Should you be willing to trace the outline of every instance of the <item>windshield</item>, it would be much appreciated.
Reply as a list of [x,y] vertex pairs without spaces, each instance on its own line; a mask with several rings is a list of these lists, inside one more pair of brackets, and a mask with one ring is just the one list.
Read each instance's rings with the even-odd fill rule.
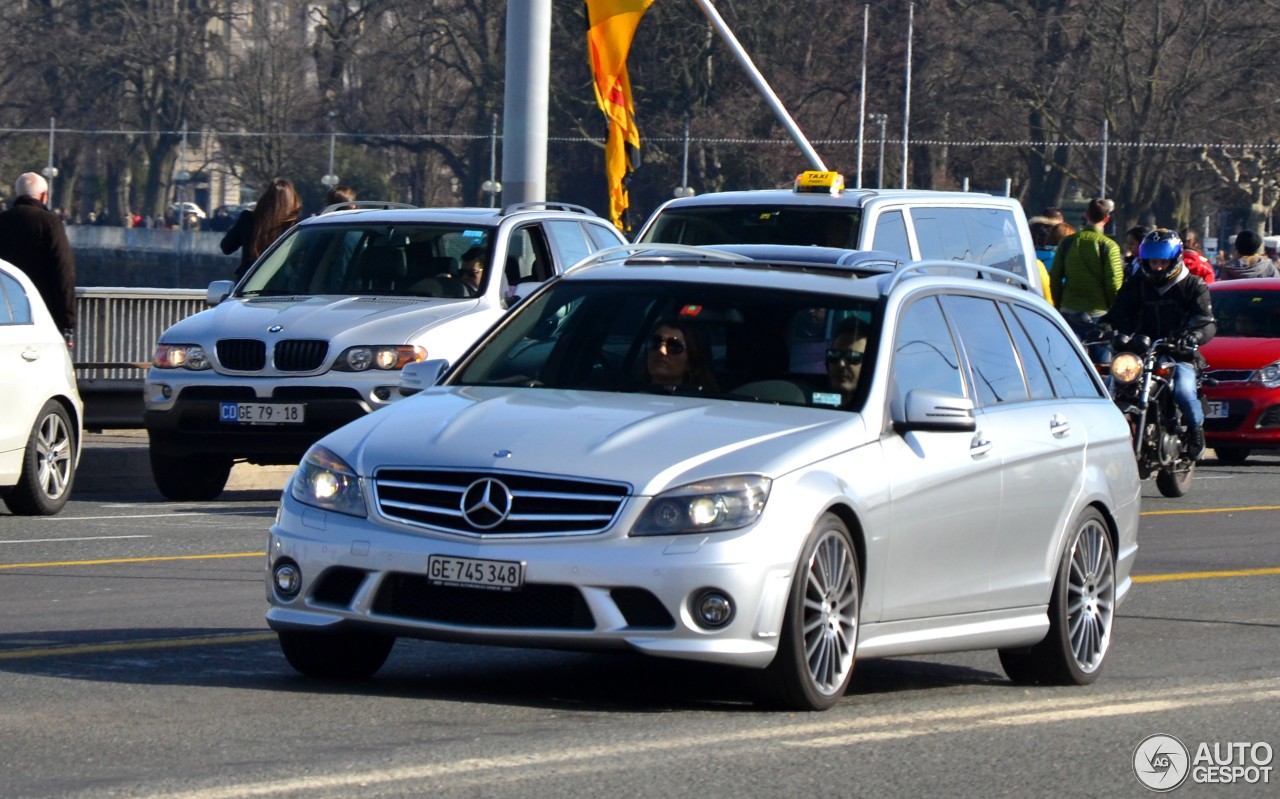
[[1234,337],[1280,338],[1280,291],[1253,291],[1232,290],[1211,292],[1212,309],[1217,322],[1217,336]]
[[857,410],[867,387],[860,374],[871,374],[878,323],[875,303],[857,298],[752,287],[680,282],[562,281],[521,305],[491,340],[481,347],[450,381],[454,385],[512,385],[625,392],[656,392]]
[[299,226],[275,246],[247,277],[240,295],[340,294],[345,295],[368,294],[455,298],[478,296],[484,292],[491,270],[485,269],[478,287],[464,273],[467,264],[477,258],[488,265],[493,230],[487,227],[434,224],[361,224],[355,220],[347,224]]
[[814,245],[856,249],[861,221],[861,210],[854,208],[806,206],[796,205],[728,205],[724,206],[686,207],[664,211],[645,235],[643,243],[671,243],[693,245],[750,244]]

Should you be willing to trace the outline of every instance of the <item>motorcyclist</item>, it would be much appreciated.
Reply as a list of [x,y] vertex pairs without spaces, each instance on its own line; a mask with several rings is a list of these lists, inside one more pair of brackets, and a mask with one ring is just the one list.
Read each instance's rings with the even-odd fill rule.
[[1197,373],[1207,364],[1196,348],[1211,339],[1217,331],[1206,283],[1187,269],[1183,262],[1183,245],[1178,235],[1172,230],[1161,228],[1146,234],[1139,247],[1139,279],[1126,281],[1108,310],[1098,321],[1101,330],[1156,339],[1171,339],[1182,345],[1174,354],[1176,363],[1173,387],[1173,396],[1189,426],[1187,442],[1189,458],[1197,461],[1204,451],[1203,410],[1197,394]]

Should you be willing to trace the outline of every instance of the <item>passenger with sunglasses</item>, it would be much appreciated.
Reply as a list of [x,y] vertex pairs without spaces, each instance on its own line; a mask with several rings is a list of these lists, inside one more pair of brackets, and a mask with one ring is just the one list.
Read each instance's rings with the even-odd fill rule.
[[462,282],[469,292],[470,296],[479,296],[481,292],[481,282],[484,276],[485,258],[485,249],[480,246],[473,246],[465,252],[461,260],[461,267],[458,274]]
[[867,337],[866,328],[855,319],[849,319],[837,327],[836,334],[826,352],[826,366],[831,388],[841,394],[841,408],[849,407],[857,388],[867,345]]
[[709,392],[718,391],[716,380],[711,370],[709,352],[699,331],[685,319],[671,318],[659,323],[645,340],[646,356],[646,376],[649,384],[670,388],[683,387],[691,390]]

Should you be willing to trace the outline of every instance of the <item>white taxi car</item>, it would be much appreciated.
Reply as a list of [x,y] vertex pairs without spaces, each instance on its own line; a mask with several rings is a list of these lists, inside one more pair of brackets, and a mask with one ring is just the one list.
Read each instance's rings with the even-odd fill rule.
[[0,374],[4,377],[0,398],[0,495],[11,512],[22,515],[51,515],[60,512],[70,497],[81,448],[83,409],[66,340],[49,313],[38,291],[23,271],[0,260]]
[[1131,586],[1141,490],[1126,423],[1068,327],[1045,301],[995,268],[960,264],[854,265],[761,261],[728,251],[634,246],[599,254],[531,295],[448,371],[438,361],[408,367],[406,383],[418,378],[431,387],[326,436],[309,450],[286,490],[268,541],[267,618],[293,668],[310,675],[368,676],[380,668],[397,637],[552,648],[627,649],[656,656],[716,662],[757,670],[761,701],[776,707],[824,710],[840,700],[859,658],[998,648],[1006,673],[1017,682],[1088,683],[1097,678],[1110,649],[1115,610]]

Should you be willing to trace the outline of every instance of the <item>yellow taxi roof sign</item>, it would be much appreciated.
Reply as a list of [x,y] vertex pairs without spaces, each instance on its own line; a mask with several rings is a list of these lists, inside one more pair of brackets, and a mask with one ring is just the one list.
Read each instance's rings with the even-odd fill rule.
[[844,179],[842,173],[831,171],[808,170],[798,175],[795,181],[794,188],[795,193],[822,193],[839,194],[844,190]]

